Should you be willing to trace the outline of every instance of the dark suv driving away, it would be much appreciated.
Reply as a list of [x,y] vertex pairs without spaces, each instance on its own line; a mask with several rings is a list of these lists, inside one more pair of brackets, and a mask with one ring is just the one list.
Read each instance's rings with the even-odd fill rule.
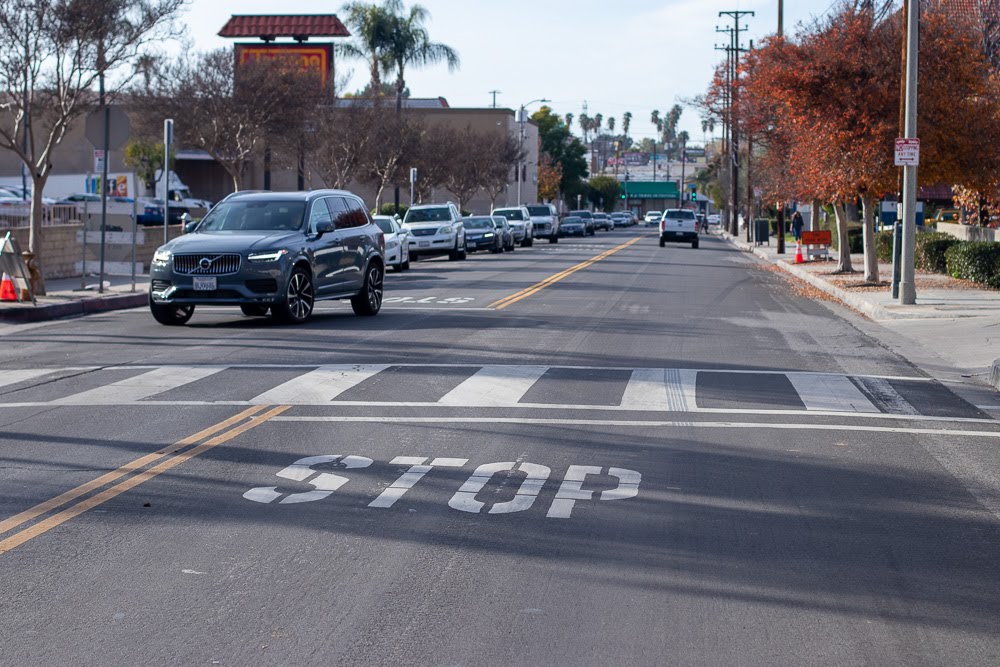
[[310,318],[316,300],[349,298],[356,314],[377,315],[382,304],[384,269],[384,234],[373,224],[361,199],[348,191],[322,190],[309,192],[261,192],[232,194],[214,207],[192,232],[175,239],[156,250],[150,270],[150,308],[155,320],[166,325],[183,325],[190,319],[197,304],[238,305],[247,316],[265,316],[269,310],[277,320],[298,324]]

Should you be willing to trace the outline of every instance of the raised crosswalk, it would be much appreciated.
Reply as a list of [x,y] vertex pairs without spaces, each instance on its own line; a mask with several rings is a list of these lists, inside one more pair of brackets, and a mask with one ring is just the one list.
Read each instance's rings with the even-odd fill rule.
[[852,376],[833,373],[661,368],[615,368],[572,366],[502,365],[347,364],[343,365],[179,365],[33,369],[0,371],[0,408],[33,405],[92,406],[184,404],[374,406],[591,409],[648,412],[792,412],[869,415],[919,415],[964,418],[989,418],[935,381],[919,377]]

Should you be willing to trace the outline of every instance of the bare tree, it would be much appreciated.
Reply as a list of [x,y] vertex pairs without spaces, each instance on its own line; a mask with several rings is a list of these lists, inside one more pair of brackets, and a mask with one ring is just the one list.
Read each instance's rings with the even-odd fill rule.
[[431,197],[434,189],[445,185],[453,166],[451,159],[455,149],[457,131],[447,125],[432,125],[423,134],[421,138],[420,147],[410,164],[417,168],[417,182],[415,188],[415,195],[420,202]]
[[107,92],[111,98],[126,85],[134,73],[129,66],[151,41],[164,39],[174,32],[173,18],[185,0],[1,0],[0,5],[0,84],[0,148],[13,151],[26,167],[32,182],[31,221],[28,244],[40,273],[35,288],[40,295],[46,292],[41,270],[43,258],[42,198],[45,185],[52,169],[52,154],[74,122],[96,106],[95,85],[109,74],[115,74],[115,83]]
[[236,63],[230,50],[223,48],[211,52],[182,58],[164,68],[156,95],[144,105],[146,109],[174,119],[176,135],[179,141],[208,153],[230,176],[235,190],[242,189],[247,166],[269,139],[295,145],[307,114],[314,109],[321,91],[316,77],[281,61]]
[[516,167],[524,156],[515,139],[506,133],[488,133],[484,138],[480,151],[483,163],[482,181],[481,185],[490,197],[492,209],[496,204],[496,200],[508,185],[510,181],[511,169]]
[[376,188],[375,205],[376,210],[380,209],[383,192],[388,185],[400,183],[404,166],[412,159],[419,147],[422,129],[417,122],[389,111],[381,102],[377,101],[371,106],[376,118],[375,125],[376,129],[361,164],[360,179],[369,182]]
[[312,140],[307,148],[307,159],[327,187],[344,188],[356,177],[367,155],[370,145],[377,133],[377,113],[368,100],[327,100],[315,110]]

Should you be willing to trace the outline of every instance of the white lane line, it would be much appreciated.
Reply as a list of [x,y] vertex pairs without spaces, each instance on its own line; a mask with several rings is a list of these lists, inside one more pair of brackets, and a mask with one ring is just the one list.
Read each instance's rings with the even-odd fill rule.
[[317,404],[327,404],[338,395],[387,368],[387,365],[328,365],[322,366],[271,389],[251,399],[249,404],[294,404],[298,405]]
[[53,373],[58,371],[47,369],[25,369],[23,370],[6,370],[0,371],[0,387],[7,386],[45,375]]
[[549,368],[545,366],[485,366],[457,386],[438,401],[439,405],[476,407],[507,406],[517,405],[518,401]]
[[160,367],[142,374],[52,401],[55,405],[116,405],[138,402],[145,398],[177,388],[215,374],[223,370],[224,366],[178,366]]
[[787,376],[808,411],[876,412],[881,412],[846,376],[828,376],[805,373],[789,373]]
[[[904,434],[909,435],[936,435],[1000,439],[1000,431],[980,431],[949,429],[905,428],[844,424],[814,424],[810,423],[774,424],[755,422],[714,422],[570,419],[532,419],[518,419],[515,425],[594,426],[619,427],[729,429],[839,431]],[[430,417],[366,416],[277,416],[270,418],[272,422],[380,423],[426,423],[430,424],[475,423],[496,425],[496,419],[487,417]]]

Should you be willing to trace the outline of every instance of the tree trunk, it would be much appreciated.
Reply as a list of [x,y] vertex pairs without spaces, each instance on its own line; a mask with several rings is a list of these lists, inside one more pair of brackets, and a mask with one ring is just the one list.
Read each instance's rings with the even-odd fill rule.
[[854,273],[851,261],[849,240],[848,237],[848,224],[846,212],[844,205],[840,202],[834,202],[834,208],[837,225],[838,251],[838,265],[836,271],[843,273]]
[[870,283],[879,283],[879,269],[876,253],[874,231],[874,207],[875,203],[872,196],[866,193],[862,197],[863,216],[862,214],[865,270],[864,271],[864,281]]
[[812,199],[810,203],[811,209],[809,228],[809,231],[816,231],[820,229],[820,217],[822,209],[820,201],[817,199]]
[[33,254],[33,264],[37,271],[37,278],[33,281],[32,290],[35,295],[40,296],[46,295],[46,290],[43,269],[43,218],[44,208],[42,200],[44,187],[48,176],[38,176],[32,168],[32,184],[33,188],[30,209],[30,219],[28,251]]
[[396,110],[397,114],[400,114],[402,110],[402,103],[403,93],[405,86],[405,81],[403,77],[403,68],[401,63],[397,63],[398,72],[399,72],[396,83]]

